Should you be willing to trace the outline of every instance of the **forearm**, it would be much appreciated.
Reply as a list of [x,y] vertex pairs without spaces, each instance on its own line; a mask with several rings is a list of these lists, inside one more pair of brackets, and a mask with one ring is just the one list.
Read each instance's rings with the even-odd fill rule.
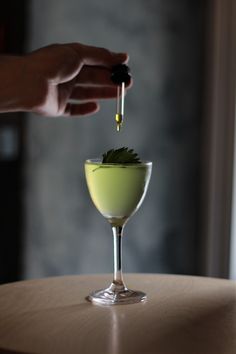
[[[26,56],[16,56],[0,55],[0,113],[4,112],[27,111],[33,110],[34,105],[38,105],[39,97],[35,97],[35,91],[34,87],[40,84],[37,79],[38,78],[33,75],[30,66],[31,65]],[[40,90],[36,90],[37,94]]]
[[22,79],[22,72],[23,70],[21,57],[17,56],[13,56],[1,55],[0,58],[0,112],[10,112],[22,110],[21,94],[19,88],[19,83]]

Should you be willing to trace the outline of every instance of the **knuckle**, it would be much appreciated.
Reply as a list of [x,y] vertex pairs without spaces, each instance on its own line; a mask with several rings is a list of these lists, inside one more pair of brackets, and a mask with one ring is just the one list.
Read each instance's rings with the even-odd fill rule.
[[106,56],[104,57],[109,57],[107,56],[111,57],[112,55],[112,53],[107,49],[103,47],[101,47],[100,50],[102,55]]

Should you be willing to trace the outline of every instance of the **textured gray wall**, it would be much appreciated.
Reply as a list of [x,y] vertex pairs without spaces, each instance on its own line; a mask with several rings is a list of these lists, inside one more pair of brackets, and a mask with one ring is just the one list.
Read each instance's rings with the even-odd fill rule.
[[96,116],[79,119],[49,119],[31,115],[28,119],[27,149],[25,166],[26,188],[25,209],[26,213],[25,234],[25,277],[39,277],[72,273],[112,272],[112,239],[110,227],[90,202],[84,178],[83,161],[88,158],[96,157],[109,148],[124,146],[133,147],[144,159],[153,160],[153,174],[148,193],[142,207],[127,225],[124,240],[124,271],[194,273],[196,269],[195,250],[197,218],[197,189],[198,135],[200,98],[199,89],[201,70],[201,23],[202,13],[200,1],[174,0],[101,0],[40,1],[32,0],[30,12],[31,20],[28,50],[31,50],[50,43],[74,41],[111,48],[116,51],[129,51],[130,63],[135,83],[126,100],[126,120],[124,128],[120,134],[115,131],[114,124],[115,102],[103,102],[101,110]]

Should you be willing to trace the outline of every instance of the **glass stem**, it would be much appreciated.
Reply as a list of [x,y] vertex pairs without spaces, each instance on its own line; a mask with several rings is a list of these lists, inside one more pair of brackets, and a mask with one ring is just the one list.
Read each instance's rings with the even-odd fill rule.
[[123,281],[122,266],[122,244],[123,230],[123,226],[112,226],[113,235],[114,247],[114,274],[112,286],[113,290],[120,290],[125,289],[125,285]]

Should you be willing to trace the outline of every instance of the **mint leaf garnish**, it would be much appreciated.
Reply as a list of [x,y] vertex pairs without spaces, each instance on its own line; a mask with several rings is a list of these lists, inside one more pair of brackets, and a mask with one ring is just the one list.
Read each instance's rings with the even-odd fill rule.
[[102,163],[110,163],[121,164],[125,164],[141,163],[141,161],[137,153],[135,153],[133,149],[128,149],[127,147],[123,147],[119,149],[112,149],[102,155],[103,157]]

